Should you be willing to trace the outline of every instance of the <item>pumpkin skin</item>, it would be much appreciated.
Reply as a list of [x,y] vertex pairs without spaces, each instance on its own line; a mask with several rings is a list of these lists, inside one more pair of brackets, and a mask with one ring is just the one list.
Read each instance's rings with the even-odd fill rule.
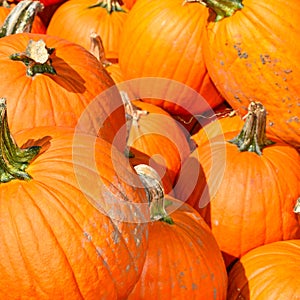
[[[286,240],[300,237],[300,229],[297,217],[293,210],[295,203],[300,194],[300,157],[296,149],[281,141],[269,136],[276,143],[263,149],[262,156],[252,152],[240,152],[236,145],[225,142],[236,136],[239,132],[228,132],[223,135],[216,136],[196,149],[198,153],[199,162],[203,168],[208,183],[209,197],[207,206],[198,210],[210,225],[213,233],[223,253],[227,266],[236,259],[240,257],[250,250],[261,245],[280,240]],[[211,173],[212,163],[215,167],[216,172]]]
[[[96,4],[98,0],[73,0],[71,1],[67,1],[60,6],[55,12],[52,17],[47,28],[47,34],[59,36],[76,43],[88,50],[90,49],[90,37],[91,32],[97,32],[101,37],[105,50],[106,58],[114,61],[118,59],[119,51],[119,41],[125,20],[127,19],[127,9],[123,5],[122,7],[124,11],[114,11],[110,14],[104,7],[96,7],[90,8],[88,7]],[[75,28],[73,24],[79,24]],[[67,27],[66,24],[70,24]]]
[[177,199],[165,197],[169,204],[166,209],[175,224],[169,224],[163,221],[152,221],[149,225],[149,239],[147,255],[141,276],[128,298],[129,300],[152,299],[190,299],[226,299],[227,277],[225,266],[218,246],[209,228],[201,216],[193,209],[188,205],[181,202]]
[[[42,146],[40,153],[26,170],[34,178],[28,181],[14,180],[0,185],[1,203],[1,241],[0,245],[1,279],[0,298],[19,299],[125,299],[139,277],[143,264],[147,247],[147,223],[141,221],[147,219],[147,210],[144,214],[134,203],[141,205],[145,200],[145,194],[135,173],[129,165],[123,155],[104,140],[87,135],[74,134],[74,130],[55,127],[37,127],[14,135],[18,144],[27,146],[38,145]],[[95,170],[89,167],[91,156],[95,165]],[[104,213],[103,208],[111,209],[111,213]],[[110,202],[109,193],[116,202]],[[93,144],[94,156],[90,151]],[[127,217],[131,218],[130,222],[125,221]],[[84,180],[87,186],[81,185]],[[107,186],[106,192],[102,186]]]
[[[128,138],[127,145],[135,149],[148,155],[154,161],[155,165],[161,167],[155,171],[157,171],[161,177],[164,183],[172,182],[171,188],[180,172],[182,163],[183,163],[190,153],[190,148],[185,136],[179,124],[164,110],[152,104],[144,102],[140,100],[135,100],[131,103],[142,111],[148,112],[148,114],[140,116],[139,120],[133,121]],[[170,186],[165,185],[165,190],[167,194],[171,191]]]
[[229,274],[228,295],[229,299],[235,300],[242,299],[259,299],[263,300],[276,299],[280,300],[291,299],[298,299],[300,294],[299,283],[299,277],[294,275],[299,273],[299,266],[300,258],[299,254],[300,244],[300,240],[294,240],[276,242],[253,249],[242,257],[233,267]]
[[[46,28],[42,20],[39,15],[36,15],[32,24],[32,28],[31,31],[32,33],[36,33],[45,34],[46,32]],[[15,4],[10,4],[10,7],[8,7],[0,6],[0,26],[2,26],[7,16],[8,16]]]
[[163,78],[173,80],[182,83],[182,87],[176,92],[176,104],[168,98],[170,91],[175,87],[166,85],[166,89],[160,98],[145,98],[143,94],[143,83],[133,88],[136,96],[150,103],[160,106],[172,115],[187,115],[200,113],[207,109],[207,105],[203,105],[204,101],[202,97],[197,98],[183,87],[187,86],[201,94],[210,106],[214,107],[221,103],[223,99],[212,83],[206,69],[202,55],[202,40],[208,14],[205,7],[197,3],[188,3],[183,4],[181,0],[152,1],[138,0],[129,12],[123,30],[120,43],[119,64],[125,80],[147,77]]
[[[0,74],[0,94],[8,100],[8,115],[10,128],[13,133],[23,129],[38,126],[60,126],[81,127],[81,130],[95,135],[99,134],[108,141],[115,144],[121,151],[126,145],[125,136],[120,135],[119,141],[114,141],[116,133],[122,130],[125,123],[125,113],[122,101],[118,91],[114,87],[114,82],[103,67],[94,56],[80,46],[55,36],[22,33],[9,36],[0,39],[0,65],[7,71]],[[55,52],[51,56],[53,65],[56,71],[57,75],[43,74],[37,74],[32,77],[26,75],[26,67],[22,62],[9,59],[10,54],[24,52],[30,39],[37,41],[43,39],[48,47],[55,48]]]
[[[203,54],[208,71],[217,88],[232,107],[239,110],[244,115],[250,101],[258,101],[262,103],[268,112],[267,125],[267,131],[295,147],[300,147],[300,128],[299,123],[300,107],[299,103],[300,83],[300,51],[294,42],[300,39],[298,28],[300,18],[300,8],[297,1],[271,0],[272,1],[243,0],[244,7],[240,10],[236,11],[233,15],[218,22],[209,22],[207,28],[207,36],[204,40]],[[282,18],[283,15],[288,17]]]

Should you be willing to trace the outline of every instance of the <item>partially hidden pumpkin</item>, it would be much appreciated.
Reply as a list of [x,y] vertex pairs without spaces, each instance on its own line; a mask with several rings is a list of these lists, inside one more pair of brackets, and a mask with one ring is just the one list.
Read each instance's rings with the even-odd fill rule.
[[5,102],[1,99],[0,104],[1,126],[0,132],[1,138],[0,192],[1,202],[0,246],[1,282],[0,299],[92,299],[125,299],[139,278],[144,263],[147,246],[147,224],[148,216],[145,192],[136,174],[122,153],[101,138],[77,132],[73,128],[61,127],[37,127],[19,132],[12,137],[8,129]]
[[[172,115],[181,115],[188,116],[206,111],[208,107],[214,107],[222,103],[223,99],[208,75],[203,57],[202,48],[203,35],[208,15],[206,8],[198,3],[185,3],[180,0],[153,1],[139,0],[134,5],[128,14],[121,36],[119,56],[119,64],[125,80],[144,78],[158,78],[155,84],[149,82],[148,85],[153,89],[161,88],[160,96],[154,93],[146,97],[144,91],[146,84],[142,81],[132,87],[136,96],[150,103],[160,106]],[[179,82],[181,86],[174,86],[173,81]],[[169,80],[160,80],[160,78]]]
[[[260,1],[256,0],[230,1],[204,1],[212,13],[208,23],[203,45],[203,52],[206,65],[210,76],[218,89],[231,106],[243,115],[247,114],[247,107],[251,101],[258,101],[262,103],[268,112],[267,121],[267,130],[278,138],[298,148],[300,147],[300,128],[299,124],[300,108],[300,50],[295,41],[299,41],[300,35],[298,28],[300,20],[300,7],[297,0],[288,1],[280,0]],[[219,19],[215,20],[216,14]],[[222,18],[224,15],[229,17]]]
[[128,298],[129,300],[162,299],[221,299],[225,300],[227,291],[227,274],[220,250],[208,226],[200,215],[188,205],[183,203],[176,199],[166,196],[165,199],[162,187],[159,183],[159,177],[155,176],[147,166],[137,165],[136,169],[147,189],[150,203],[150,215],[152,220],[149,224],[149,243],[145,262],[142,273],[137,283]]
[[[128,9],[118,0],[73,0],[71,1],[67,1],[60,6],[58,8],[54,13],[47,28],[47,33],[51,35],[55,35],[76,43],[89,50],[90,46],[90,32],[96,32],[101,36],[106,54],[107,58],[113,61],[118,59],[121,35],[123,30],[123,26],[127,16]],[[77,23],[77,27],[73,25]]]
[[274,299],[282,300],[289,299],[296,299],[300,297],[299,281],[298,276],[294,276],[299,273],[300,251],[300,239],[292,239],[294,240],[280,241],[276,242],[253,249],[242,257],[233,267],[229,273],[228,284],[228,299],[235,300],[242,299],[246,300],[255,299],[265,300]]

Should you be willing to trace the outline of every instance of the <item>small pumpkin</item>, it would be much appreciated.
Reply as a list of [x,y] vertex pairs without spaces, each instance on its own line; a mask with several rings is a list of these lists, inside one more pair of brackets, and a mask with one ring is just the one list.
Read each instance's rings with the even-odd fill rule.
[[103,139],[77,132],[73,128],[61,127],[37,127],[21,131],[12,137],[8,128],[5,102],[1,98],[0,105],[0,141],[1,145],[0,184],[1,209],[0,240],[0,299],[8,299],[71,299],[125,299],[139,278],[144,263],[147,246],[147,229],[148,211],[142,208],[147,206],[145,192],[138,177],[121,152]]
[[124,150],[126,143],[125,135],[120,134],[118,142],[114,139],[117,132],[121,132],[126,123],[125,112],[119,92],[116,88],[112,79],[104,68],[94,56],[82,47],[78,45],[58,37],[28,33],[21,33],[0,38],[0,63],[5,72],[0,73],[0,93],[8,99],[9,124],[13,133],[23,129],[38,126],[61,126],[80,127],[83,131],[95,135],[100,134],[103,138],[116,145],[120,150]]
[[228,132],[214,137],[196,149],[200,164],[203,168],[207,183],[208,192],[207,206],[198,210],[210,225],[213,233],[223,253],[227,265],[243,255],[250,250],[261,245],[280,240],[286,240],[300,237],[300,226],[296,215],[293,210],[296,199],[300,196],[300,157],[296,149],[270,135],[266,135],[266,111],[261,103],[253,102],[249,107],[249,112],[241,132]]
[[149,224],[149,243],[145,262],[142,273],[137,283],[128,298],[129,300],[156,299],[221,299],[225,300],[227,291],[227,274],[220,250],[208,226],[200,215],[188,205],[181,202],[176,199],[168,197],[164,198],[163,188],[155,171],[148,166],[142,165],[137,165],[136,170],[145,186],[150,204],[150,215],[152,220]]
[[288,299],[296,299],[300,296],[299,280],[297,275],[300,270],[299,266],[300,258],[300,239],[293,239],[295,240],[280,241],[259,247],[250,251],[241,258],[233,267],[229,273],[228,284],[228,299],[236,300],[241,299],[247,300],[254,299],[268,300],[273,299],[283,300]]
[[[91,32],[95,32],[101,36],[107,59],[114,61],[118,60],[119,50],[119,43],[124,23],[127,18],[127,13],[128,9],[123,5],[122,5],[120,0],[73,0],[71,1],[67,1],[60,6],[58,8],[54,13],[47,28],[47,34],[58,36],[78,44],[89,50],[90,48],[90,36]],[[78,26],[74,26],[74,24],[78,24]]]
[[300,108],[299,102],[300,84],[300,51],[295,42],[300,38],[298,27],[300,19],[300,7],[298,1],[272,0],[266,1],[248,0],[224,1],[220,0],[212,1],[203,0],[212,13],[212,16],[208,22],[203,41],[203,52],[206,65],[211,78],[223,96],[234,109],[239,109],[244,116],[247,112],[247,107],[251,101],[257,101],[262,103],[268,112],[267,121],[267,130],[280,139],[296,147],[300,147],[300,128],[299,124]]

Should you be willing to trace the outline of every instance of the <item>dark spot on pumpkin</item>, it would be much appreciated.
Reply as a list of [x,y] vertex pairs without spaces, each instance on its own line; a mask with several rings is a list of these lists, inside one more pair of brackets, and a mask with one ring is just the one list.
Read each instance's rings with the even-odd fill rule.
[[248,58],[248,53],[246,52],[242,52],[242,51],[241,47],[235,44],[234,46],[233,46],[235,50],[237,50],[238,57],[242,59],[243,57],[244,59]]
[[192,283],[192,290],[197,290],[198,289],[198,285],[196,283]]
[[292,73],[292,70],[291,69],[282,70],[284,71],[284,73],[288,74]]

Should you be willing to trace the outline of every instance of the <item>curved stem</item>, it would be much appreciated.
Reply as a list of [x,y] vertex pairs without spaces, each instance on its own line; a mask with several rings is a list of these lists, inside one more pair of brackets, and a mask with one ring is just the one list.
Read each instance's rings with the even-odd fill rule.
[[88,7],[89,8],[101,7],[106,9],[109,14],[113,13],[114,12],[124,12],[126,11],[122,8],[123,2],[120,0],[99,0],[97,3]]
[[219,21],[225,17],[229,17],[233,15],[235,11],[239,10],[243,8],[242,0],[185,0],[184,3],[198,2],[199,3],[206,6],[214,11],[216,15],[215,22]]
[[26,70],[27,75],[32,77],[37,74],[47,73],[50,74],[55,75],[56,71],[52,65],[52,61],[50,55],[56,50],[53,48],[48,48],[42,39],[37,41],[30,40],[25,51],[21,53],[17,53],[10,55],[10,60],[21,61],[27,66],[27,72]]
[[7,120],[7,113],[6,98],[0,98],[0,183],[8,182],[14,179],[29,180],[32,178],[25,170],[28,166],[30,162],[38,154],[40,150],[40,146],[34,146],[27,148],[22,149],[18,147],[18,146],[13,138],[10,133]]
[[266,138],[266,111],[263,105],[259,102],[251,102],[249,105],[247,114],[244,118],[246,119],[243,127],[240,133],[234,138],[228,141],[229,142],[238,146],[239,151],[245,151],[254,152],[258,154],[258,155],[262,155],[262,149],[269,145],[274,144],[274,142]]
[[101,62],[104,67],[107,67],[112,64],[109,60],[106,59],[105,52],[102,40],[99,34],[92,32],[90,35],[90,40],[91,42],[89,51]]
[[163,186],[159,176],[157,172],[151,167],[144,164],[140,164],[134,167],[141,180],[144,185],[150,208],[150,216],[151,220],[156,220],[163,221],[169,224],[174,224],[173,220],[167,213],[165,209],[165,195]]
[[38,1],[24,0],[16,5],[9,13],[0,29],[0,38],[13,34],[25,32],[31,32],[32,26],[34,19],[38,12],[43,11],[44,5]]
[[0,0],[0,7],[10,8],[11,5],[9,1],[5,0]]

